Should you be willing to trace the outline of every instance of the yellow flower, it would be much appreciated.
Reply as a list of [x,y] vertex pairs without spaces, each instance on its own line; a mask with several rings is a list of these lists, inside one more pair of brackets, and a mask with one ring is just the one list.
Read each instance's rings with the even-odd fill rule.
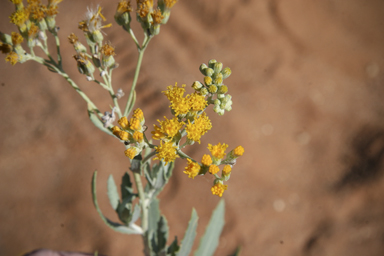
[[133,159],[137,154],[138,153],[136,148],[135,147],[131,147],[133,148],[130,148],[126,150],[125,149],[125,153],[124,151],[125,155],[131,159]]
[[209,130],[212,128],[212,125],[206,113],[204,113],[198,117],[195,117],[194,122],[195,123],[191,123],[188,119],[188,125],[186,126],[187,138],[191,140],[196,141],[200,143],[200,139],[202,135],[203,135]]
[[8,18],[10,18],[10,22],[18,26],[19,27],[23,25],[29,18],[29,12],[25,9],[21,9],[16,11]]
[[234,156],[239,157],[237,156],[242,156],[244,152],[244,148],[241,146],[237,146],[239,147],[236,147],[233,151]]
[[154,128],[155,130],[150,133],[153,134],[152,137],[153,139],[158,140],[162,139],[166,137],[167,136],[163,133],[161,128],[155,125],[154,124]]
[[142,142],[143,140],[143,133],[139,132],[140,131],[136,131],[132,134],[134,135],[132,136],[134,140],[138,142]]
[[221,143],[216,144],[218,145],[213,146],[210,144],[208,144],[208,148],[213,156],[218,159],[222,159],[225,155],[225,150],[227,149],[228,145],[224,143],[221,146]]
[[189,99],[189,104],[192,110],[197,111],[201,111],[205,109],[205,108],[208,104],[206,100],[205,101],[205,97],[197,93],[192,93]]
[[135,118],[139,120],[141,124],[142,123],[143,125],[145,118],[144,120],[144,116],[143,112],[140,108],[136,108],[138,109],[134,110],[133,114],[133,118]]
[[12,32],[11,35],[13,45],[17,45],[22,43],[23,42],[23,38],[20,34],[16,32]]
[[224,176],[228,176],[231,172],[232,169],[230,165],[225,165],[222,171],[222,172]]
[[112,133],[117,137],[119,137],[119,134],[121,130],[118,126],[114,126],[112,129]]
[[206,166],[210,166],[212,164],[212,160],[210,155],[204,154],[202,158],[201,163]]
[[164,159],[164,161],[166,165],[170,162],[173,162],[178,156],[176,151],[177,149],[175,145],[174,145],[172,141],[167,142],[163,144],[161,140],[160,142],[160,146],[155,147],[155,148],[158,153],[156,154],[156,158],[153,159],[160,159],[158,160]]
[[172,103],[174,101],[179,99],[183,97],[185,91],[184,87],[187,85],[183,84],[182,87],[178,87],[177,84],[178,83],[175,83],[175,86],[168,86],[166,91],[162,91],[162,93],[163,93],[167,96],[168,100]]
[[12,63],[10,64],[15,65],[18,61],[19,58],[17,53],[16,53],[12,51],[13,52],[11,52],[7,55],[5,59],[6,61]]
[[129,127],[129,123],[127,117],[124,116],[122,117],[118,120],[118,124],[124,129],[128,129]]
[[211,190],[213,195],[219,195],[217,196],[222,197],[223,194],[225,190],[227,190],[228,185],[224,185],[221,183],[216,183],[216,184],[212,186]]
[[130,120],[129,124],[129,128],[132,130],[141,130],[142,128],[141,124],[140,123],[139,119],[132,117]]
[[167,134],[170,139],[171,139],[177,134],[184,124],[184,122],[179,122],[177,118],[175,117],[172,119],[167,119],[164,115],[164,119],[166,120],[162,121],[158,120],[159,124],[160,122],[160,127],[155,126],[155,130],[157,130],[159,131],[163,134]]
[[160,24],[162,21],[162,20],[164,17],[161,12],[160,9],[158,9],[153,12],[151,14],[153,20],[152,25]]
[[210,165],[209,170],[210,173],[214,175],[215,174],[219,172],[219,167],[216,165]]
[[185,169],[184,173],[188,174],[188,177],[194,179],[198,174],[200,170],[200,165],[198,163],[194,162],[188,158],[187,161],[188,161],[188,165]]
[[189,98],[182,98],[178,99],[175,99],[175,100],[171,102],[171,107],[174,111],[176,116],[189,113],[190,108],[190,103],[188,99]]
[[128,132],[124,131],[120,131],[119,134],[119,136],[118,136],[120,139],[125,141],[129,139],[129,135],[130,135]]

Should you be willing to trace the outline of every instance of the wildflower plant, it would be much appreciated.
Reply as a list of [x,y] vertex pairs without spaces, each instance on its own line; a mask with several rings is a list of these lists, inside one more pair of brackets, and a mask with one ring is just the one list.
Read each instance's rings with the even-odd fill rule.
[[[201,138],[212,129],[212,123],[206,111],[211,106],[214,112],[221,116],[232,109],[232,101],[228,86],[223,83],[232,73],[229,67],[224,68],[222,63],[212,59],[206,64],[201,64],[199,68],[202,74],[202,81],[194,81],[191,86],[191,93],[187,93],[187,85],[170,85],[162,92],[169,102],[170,115],[158,120],[153,126],[146,123],[145,116],[142,110],[134,107],[136,99],[135,91],[144,52],[152,38],[160,33],[161,26],[167,23],[176,0],[158,0],[155,7],[154,0],[137,0],[135,11],[130,1],[124,0],[119,2],[113,19],[130,35],[138,50],[137,66],[124,108],[119,107],[125,92],[120,88],[115,92],[112,82],[112,72],[119,66],[115,60],[115,50],[112,44],[104,38],[103,30],[111,27],[112,23],[107,23],[100,6],[88,9],[83,20],[79,21],[78,27],[85,38],[86,44],[82,44],[77,34],[72,33],[67,37],[74,50],[73,58],[79,72],[84,75],[88,83],[96,83],[107,91],[111,98],[113,105],[112,109],[103,113],[70,77],[64,70],[60,50],[60,41],[55,17],[58,13],[59,4],[63,0],[48,0],[48,4],[43,4],[41,0],[28,0],[26,5],[20,0],[10,0],[15,6],[15,11],[10,16],[11,23],[15,24],[18,31],[10,34],[0,33],[0,49],[6,56],[5,60],[13,65],[31,60],[44,65],[50,71],[62,76],[79,94],[87,103],[88,116],[96,127],[119,140],[126,149],[122,151],[131,161],[130,173],[126,172],[122,178],[120,196],[112,174],[109,178],[107,186],[109,200],[121,223],[112,222],[103,215],[98,205],[96,194],[96,182],[97,174],[95,170],[92,181],[92,190],[95,207],[105,223],[116,231],[127,234],[137,234],[143,237],[145,255],[189,255],[195,237],[198,217],[194,209],[183,240],[180,245],[176,237],[168,246],[168,228],[166,218],[160,213],[158,196],[171,177],[176,159],[184,160],[186,177],[193,179],[203,175],[212,176],[212,187],[206,189],[208,193],[221,197],[228,188],[228,182],[237,159],[244,154],[244,147],[238,146],[226,153],[229,145],[222,143],[215,145],[207,144],[210,154],[203,154],[200,159],[193,159],[184,152],[185,148],[201,142]],[[215,249],[224,223],[224,201],[221,200],[213,214],[205,234],[195,255],[212,255]],[[139,42],[131,28],[132,16],[140,23],[144,37],[143,42]],[[48,36],[52,36],[56,44],[56,60],[47,45]],[[43,51],[44,56],[39,56],[33,51],[37,47]],[[132,176],[137,190],[133,189]],[[142,176],[146,181],[145,187],[142,181]],[[154,164],[151,160],[160,160]],[[136,224],[140,218],[140,225]]]

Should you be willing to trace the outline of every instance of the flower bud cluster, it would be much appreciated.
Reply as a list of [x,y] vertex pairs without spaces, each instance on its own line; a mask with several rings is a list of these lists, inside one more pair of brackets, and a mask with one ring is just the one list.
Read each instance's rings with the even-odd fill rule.
[[137,108],[133,113],[133,115],[129,121],[127,117],[123,116],[118,121],[120,127],[114,126],[112,129],[113,134],[118,138],[125,143],[126,146],[125,155],[131,159],[140,154],[144,148],[148,146],[144,139],[144,132],[146,128],[144,124],[145,122],[144,114],[140,108]]
[[[170,15],[171,9],[178,0],[158,0],[156,9],[154,6],[153,0],[137,0],[136,19],[141,25],[145,33],[149,36],[153,36],[159,34],[160,30],[160,25],[165,24],[168,20]],[[132,8],[129,0],[121,0],[118,5],[115,15],[115,19],[117,23],[123,27],[127,31],[131,30],[130,29],[131,16]]]
[[115,51],[114,47],[109,43],[103,43],[103,35],[101,29],[112,26],[110,24],[106,25],[102,25],[102,22],[106,20],[101,11],[101,7],[97,7],[96,9],[88,8],[86,15],[86,19],[79,22],[79,27],[84,33],[87,43],[91,50],[91,54],[87,54],[87,48],[79,41],[77,36],[72,32],[68,37],[69,42],[73,45],[77,54],[73,56],[77,62],[79,72],[86,75],[88,80],[94,80],[94,76],[95,68],[99,69],[101,73],[99,74],[102,76],[106,74],[108,69],[118,68],[118,64],[114,60]]
[[48,30],[52,33],[56,33],[55,18],[58,11],[58,4],[63,0],[49,0],[47,5],[42,4],[40,0],[29,0],[27,6],[24,5],[22,0],[10,0],[15,5],[16,9],[10,16],[10,22],[14,24],[18,27],[19,33],[12,32],[10,36],[0,32],[1,39],[0,46],[0,50],[7,55],[5,60],[14,65],[18,62],[23,63],[30,59],[31,55],[27,54],[20,44],[24,41],[22,40],[25,39],[29,48],[32,48],[41,43],[39,40],[46,40],[46,30]]
[[227,67],[223,69],[223,64],[212,59],[208,63],[208,65],[204,64],[205,63],[201,64],[200,69],[201,73],[205,76],[203,83],[196,81],[192,84],[192,87],[201,94],[209,96],[208,100],[209,104],[214,104],[213,110],[220,115],[223,115],[225,111],[230,111],[232,108],[232,104],[231,95],[227,94],[229,88],[222,82],[231,75],[231,70]]

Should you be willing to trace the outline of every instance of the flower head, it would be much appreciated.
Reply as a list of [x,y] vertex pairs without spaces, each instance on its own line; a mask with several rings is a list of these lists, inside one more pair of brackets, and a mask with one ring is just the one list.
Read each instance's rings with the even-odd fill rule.
[[163,144],[161,140],[160,142],[160,146],[155,147],[155,148],[158,153],[156,154],[156,158],[153,159],[159,159],[159,160],[163,159],[166,165],[170,162],[172,162],[178,157],[180,157],[177,154],[177,148],[172,141],[167,142]]
[[223,144],[219,143],[217,145],[213,146],[210,144],[208,144],[208,148],[213,156],[217,159],[222,159],[225,155],[225,150],[227,149],[228,145],[224,143]]
[[212,164],[212,160],[210,155],[204,154],[202,158],[201,163],[206,166],[210,166]]
[[209,171],[210,173],[214,175],[215,174],[219,172],[219,167],[216,165],[212,164],[211,166],[210,164]]
[[223,185],[223,184],[219,182],[217,183],[216,184],[212,186],[211,190],[213,195],[219,195],[217,196],[222,197],[223,194],[225,190],[227,190],[228,185]]
[[211,122],[205,112],[203,114],[199,116],[194,118],[194,122],[192,124],[188,119],[188,123],[186,127],[187,134],[187,138],[189,139],[200,143],[200,140],[201,136],[205,134],[206,132],[212,128],[212,126]]
[[190,159],[188,157],[187,162],[188,160],[188,165],[185,169],[184,174],[185,172],[188,176],[188,177],[193,179],[197,176],[199,172],[201,167],[200,166],[198,163],[194,162]]

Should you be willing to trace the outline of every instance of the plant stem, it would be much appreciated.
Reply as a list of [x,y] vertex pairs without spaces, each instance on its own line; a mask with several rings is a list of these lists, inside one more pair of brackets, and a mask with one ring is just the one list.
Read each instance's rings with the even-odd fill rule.
[[148,227],[148,209],[147,200],[146,200],[144,191],[142,183],[140,174],[135,172],[133,172],[134,178],[135,183],[137,188],[140,200],[141,210],[141,226],[143,230],[143,234],[144,233],[147,231]]
[[134,102],[132,102],[133,96],[137,82],[140,71],[142,60],[145,50],[150,40],[150,37],[147,37],[146,35],[146,37],[143,44],[141,48],[138,48],[139,54],[135,72],[130,93],[128,98],[123,116],[128,116],[131,109],[130,109],[134,104]]

